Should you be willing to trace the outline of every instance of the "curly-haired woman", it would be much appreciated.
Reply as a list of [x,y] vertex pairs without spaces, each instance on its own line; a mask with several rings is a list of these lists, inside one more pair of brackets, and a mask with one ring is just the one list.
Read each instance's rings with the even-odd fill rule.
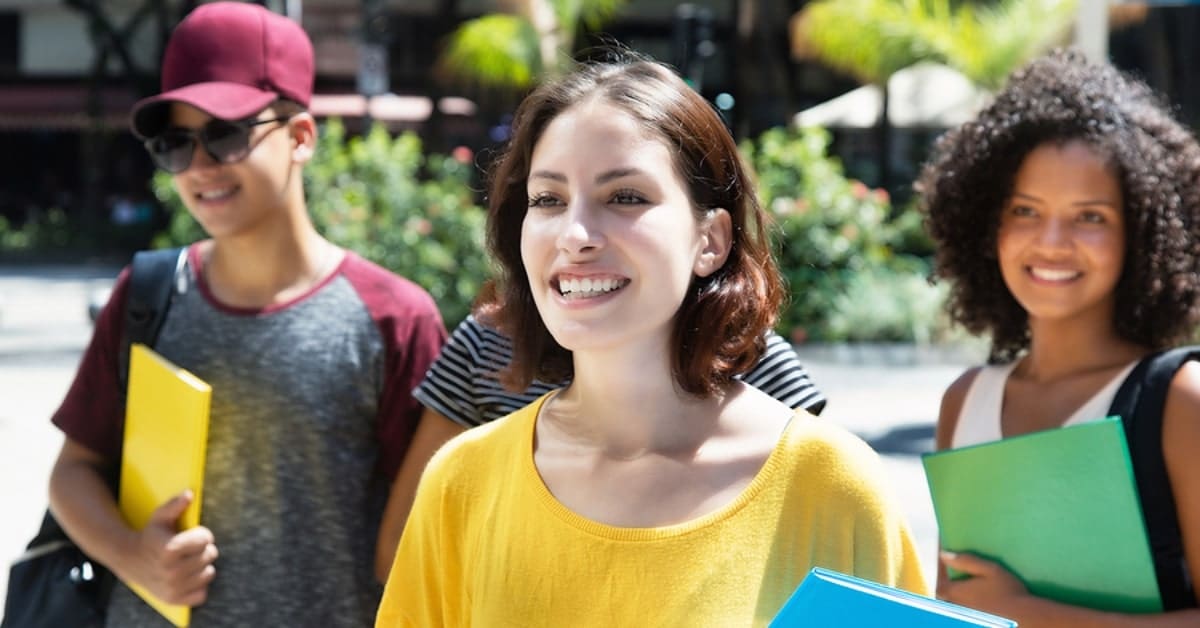
[[[991,335],[990,365],[966,370],[944,394],[937,431],[938,448],[959,447],[1104,418],[1118,388],[1141,358],[1187,339],[1200,316],[1200,145],[1170,114],[1148,87],[1105,64],[1092,62],[1074,50],[1047,54],[1013,75],[994,101],[974,119],[940,139],[917,184],[928,229],[937,244],[936,275],[952,284],[948,307],[955,320],[974,333]],[[973,577],[949,583],[942,573],[939,596],[1018,620],[1021,626],[1194,626],[1200,623],[1200,610],[1179,608],[1160,615],[1119,615],[1066,605],[1033,596],[1008,570],[973,555],[943,553],[942,562]],[[1187,571],[1200,574],[1200,364],[1188,363],[1172,379],[1163,418],[1163,453],[1175,501]]]

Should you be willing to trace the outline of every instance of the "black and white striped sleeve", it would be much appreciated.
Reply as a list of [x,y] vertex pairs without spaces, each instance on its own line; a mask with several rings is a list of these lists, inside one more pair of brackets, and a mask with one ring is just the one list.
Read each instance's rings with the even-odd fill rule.
[[763,391],[792,408],[802,408],[814,414],[819,414],[826,404],[826,398],[812,381],[791,345],[772,330],[766,337],[767,344],[763,355],[753,368],[742,376],[743,381]]
[[511,342],[499,332],[480,323],[473,316],[469,316],[455,328],[440,355],[427,372],[424,379],[413,392],[414,397],[425,406],[468,428],[480,425],[513,412],[532,402],[553,388],[536,380],[527,391],[515,393],[505,390],[499,381],[499,373],[512,359]]

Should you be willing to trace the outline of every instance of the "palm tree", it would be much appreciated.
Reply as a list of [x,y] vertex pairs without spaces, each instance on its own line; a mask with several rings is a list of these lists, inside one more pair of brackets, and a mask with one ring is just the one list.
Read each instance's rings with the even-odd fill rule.
[[794,17],[791,25],[794,56],[818,60],[833,68],[880,87],[883,101],[877,128],[881,185],[889,184],[890,126],[887,119],[888,99],[887,80],[895,72],[923,60],[936,61],[957,69],[977,85],[990,89],[998,88],[1009,73],[1063,39],[1075,15],[1076,0],[998,0],[985,4],[948,0],[814,0]]
[[452,79],[473,87],[507,90],[525,90],[543,78],[560,75],[571,66],[576,34],[580,26],[596,28],[615,14],[628,0],[497,0],[503,12],[488,14],[465,22],[451,34],[448,43],[439,60],[439,71]]

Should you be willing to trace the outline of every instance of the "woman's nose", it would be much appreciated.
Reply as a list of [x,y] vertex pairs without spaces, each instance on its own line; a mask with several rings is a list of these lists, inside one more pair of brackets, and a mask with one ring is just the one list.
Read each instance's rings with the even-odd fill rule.
[[563,251],[572,254],[588,253],[602,248],[604,239],[594,213],[583,203],[576,203],[572,202],[563,216],[564,220],[556,245]]
[[1052,218],[1044,222],[1037,235],[1037,240],[1040,245],[1052,248],[1067,247],[1070,243],[1071,230],[1068,222],[1062,219]]

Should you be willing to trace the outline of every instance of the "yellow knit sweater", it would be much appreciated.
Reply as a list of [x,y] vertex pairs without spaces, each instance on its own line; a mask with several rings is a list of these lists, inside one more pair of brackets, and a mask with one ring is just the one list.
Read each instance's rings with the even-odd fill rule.
[[716,511],[686,523],[654,528],[621,528],[590,521],[568,510],[547,490],[534,465],[532,448],[535,419],[545,397],[516,413],[463,434],[440,450],[425,472],[387,584],[377,618],[377,626],[524,626],[699,626],[732,627],[766,625],[811,568],[818,565],[922,594],[929,594],[908,527],[891,495],[879,457],[854,435],[802,412],[794,416],[762,469],[738,498]]

